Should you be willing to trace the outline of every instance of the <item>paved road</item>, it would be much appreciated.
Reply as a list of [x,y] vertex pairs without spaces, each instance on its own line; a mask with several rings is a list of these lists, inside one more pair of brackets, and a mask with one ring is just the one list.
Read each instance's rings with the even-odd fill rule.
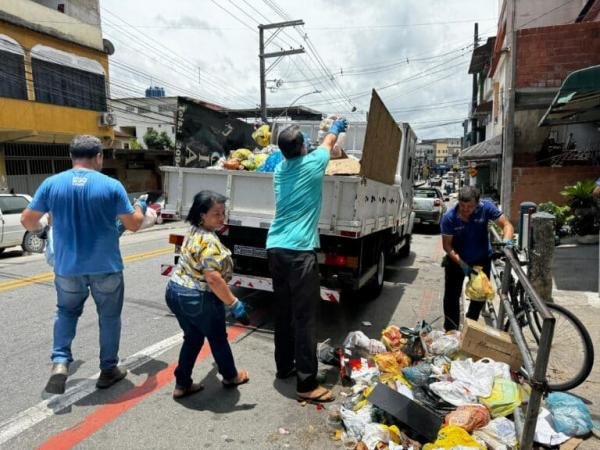
[[[121,356],[132,371],[126,379],[107,391],[96,391],[93,386],[98,369],[98,333],[94,308],[89,303],[80,321],[73,350],[76,361],[64,397],[44,399],[42,392],[50,367],[49,354],[55,297],[50,274],[41,256],[22,256],[14,252],[0,257],[0,325],[4,342],[0,349],[3,382],[0,386],[0,448],[20,449],[41,448],[140,448],[317,449],[342,449],[342,443],[332,441],[326,421],[327,411],[311,406],[301,407],[294,399],[294,382],[274,379],[271,297],[268,293],[241,292],[254,309],[255,321],[261,329],[253,331],[234,325],[228,329],[237,363],[251,372],[251,383],[234,390],[224,390],[220,384],[210,355],[202,352],[194,375],[207,386],[204,392],[180,402],[172,401],[173,371],[180,343],[179,328],[163,302],[166,279],[158,275],[159,266],[172,260],[171,250],[166,244],[169,230],[157,228],[148,232],[123,236],[121,246],[126,260],[125,279],[126,286]],[[442,271],[440,264],[442,253],[439,235],[421,230],[415,237],[409,258],[387,264],[383,294],[376,300],[343,305],[320,304],[319,338],[341,343],[348,331],[360,329],[372,337],[378,337],[380,329],[391,323],[410,326],[422,318],[430,321],[441,315]],[[335,381],[335,372],[323,367],[327,381]],[[363,321],[372,322],[371,326],[362,325]]]

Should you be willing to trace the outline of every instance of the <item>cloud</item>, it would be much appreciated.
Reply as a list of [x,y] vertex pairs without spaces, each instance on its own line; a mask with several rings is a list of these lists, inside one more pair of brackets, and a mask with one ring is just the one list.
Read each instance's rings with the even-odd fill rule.
[[222,37],[223,33],[220,29],[213,26],[208,22],[197,18],[193,16],[184,16],[173,19],[168,19],[161,15],[156,15],[154,19],[156,23],[171,28],[202,30],[211,32],[218,36]]

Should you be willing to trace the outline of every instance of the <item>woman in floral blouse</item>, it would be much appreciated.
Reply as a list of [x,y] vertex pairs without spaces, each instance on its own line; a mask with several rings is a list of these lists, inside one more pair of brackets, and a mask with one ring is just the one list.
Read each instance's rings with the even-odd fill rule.
[[247,323],[247,316],[243,302],[236,298],[227,285],[232,276],[233,266],[230,250],[221,243],[215,231],[223,226],[225,218],[225,197],[212,191],[200,191],[195,197],[186,220],[191,226],[182,247],[178,264],[167,285],[166,296],[167,304],[176,317],[184,333],[183,342],[179,357],[178,366],[175,370],[176,385],[173,394],[175,400],[200,391],[204,388],[200,383],[193,383],[191,375],[196,360],[206,337],[209,343],[224,386],[234,387],[249,381],[249,376],[246,370],[237,371],[227,337],[225,319],[226,309],[235,318],[243,323]]

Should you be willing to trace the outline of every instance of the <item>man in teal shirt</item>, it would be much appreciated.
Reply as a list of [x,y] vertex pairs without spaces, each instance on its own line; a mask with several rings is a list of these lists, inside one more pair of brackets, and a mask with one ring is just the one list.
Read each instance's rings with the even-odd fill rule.
[[340,132],[346,131],[347,125],[346,119],[338,119],[331,126],[322,144],[309,154],[299,126],[293,125],[280,132],[278,144],[285,160],[277,165],[273,177],[276,209],[275,216],[268,233],[267,242],[268,257],[276,303],[275,336],[275,359],[278,378],[287,378],[296,375],[298,399],[316,402],[326,402],[334,400],[332,392],[318,384],[316,378],[318,366],[317,358],[316,311],[320,297],[319,269],[315,249],[319,247],[318,221],[320,216],[323,178],[330,158],[330,153]]

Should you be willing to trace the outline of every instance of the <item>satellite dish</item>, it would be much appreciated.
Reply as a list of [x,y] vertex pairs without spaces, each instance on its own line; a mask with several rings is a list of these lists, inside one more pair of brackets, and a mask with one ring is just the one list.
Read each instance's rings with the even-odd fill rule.
[[115,51],[115,47],[114,46],[109,40],[104,38],[103,41],[103,48],[104,52],[108,55],[113,55]]

